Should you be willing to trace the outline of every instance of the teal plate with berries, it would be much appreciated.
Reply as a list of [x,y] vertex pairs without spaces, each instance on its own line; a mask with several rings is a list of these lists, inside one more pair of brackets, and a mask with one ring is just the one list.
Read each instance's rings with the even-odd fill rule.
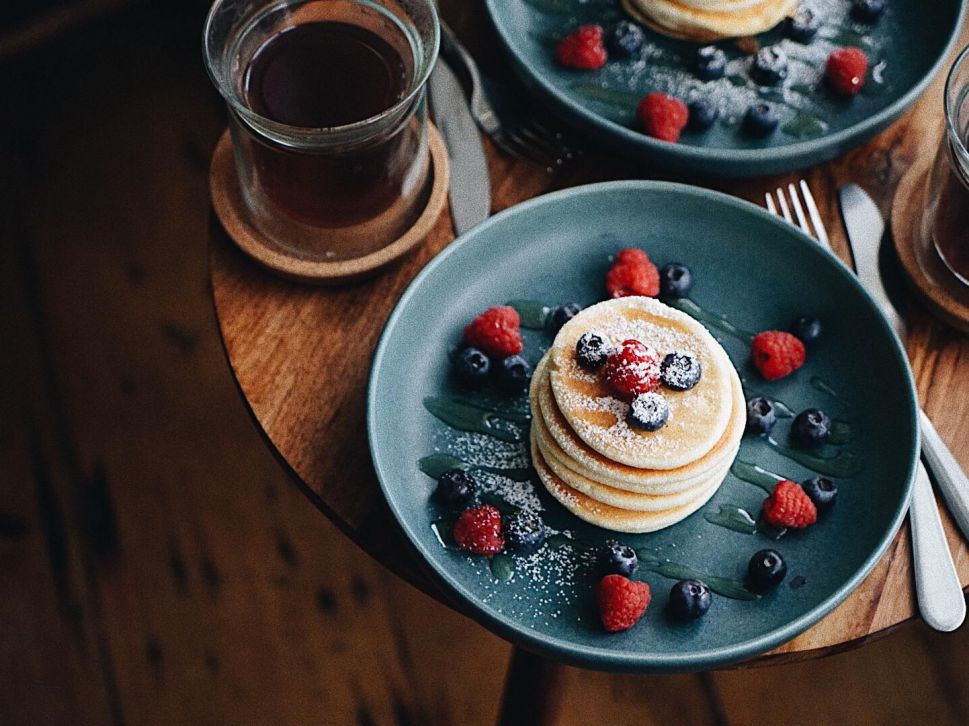
[[[904,517],[918,451],[917,402],[904,351],[881,314],[852,274],[800,231],[747,202],[707,190],[670,183],[627,181],[572,188],[532,200],[493,216],[445,249],[414,279],[387,322],[373,362],[368,395],[368,431],[375,470],[391,511],[431,572],[454,594],[463,610],[509,640],[550,657],[595,668],[647,672],[707,669],[753,656],[789,640],[822,618],[857,586],[883,554]],[[677,306],[701,320],[721,342],[741,376],[746,394],[772,397],[780,414],[820,407],[835,421],[835,437],[818,450],[790,447],[791,418],[780,418],[769,438],[745,435],[735,465],[714,497],[696,513],[667,529],[643,535],[618,535],[580,521],[549,496],[531,468],[528,453],[529,410],[525,393],[506,393],[491,385],[473,390],[456,383],[451,369],[466,324],[485,309],[513,301],[522,316],[525,358],[535,364],[554,337],[542,328],[545,307],[574,302],[585,307],[605,298],[604,277],[614,255],[627,246],[645,249],[658,266],[678,261],[692,269],[694,288]],[[550,534],[541,549],[528,555],[469,556],[456,548],[450,534],[459,511],[434,497],[437,474],[451,468],[469,469],[478,486],[474,501],[495,505],[506,519],[521,510],[540,513]],[[629,631],[608,635],[599,622],[595,599],[595,551],[613,537],[636,549],[641,564],[634,578],[650,583],[653,599],[644,617]],[[807,530],[785,532],[764,525],[757,517],[774,479],[771,473],[799,482],[825,472],[840,488],[835,506]],[[802,315],[818,317],[824,329],[800,371],[775,382],[764,382],[749,362],[750,330],[783,329]],[[673,584],[685,577],[699,577],[713,589],[713,605],[701,619],[683,624],[666,610]],[[762,595],[752,592],[744,578],[750,556],[764,548],[778,549],[789,567],[785,581]]]
[[[629,58],[617,58],[614,52],[604,67],[587,72],[559,66],[554,57],[558,40],[582,24],[599,24],[607,29],[626,16],[618,0],[486,0],[488,11],[520,77],[557,116],[595,143],[618,154],[633,155],[672,170],[703,175],[744,176],[780,173],[826,161],[864,142],[895,120],[914,102],[941,67],[959,33],[965,0],[888,0],[887,8],[875,24],[858,23],[850,17],[850,0],[805,0],[802,5],[813,9],[821,25],[811,43],[798,43],[787,37],[782,25],[755,38],[760,47],[779,45],[788,58],[788,78],[773,86],[759,85],[751,79],[751,59],[730,39],[715,44],[727,54],[725,76],[713,81],[699,80],[693,66],[699,44],[672,39],[646,28],[644,45]],[[720,117],[705,132],[684,131],[676,144],[657,140],[637,130],[636,105],[650,92],[663,92],[686,102],[700,98],[716,106]],[[869,60],[867,77],[861,91],[850,99],[836,97],[824,81],[825,62],[831,50],[847,46],[862,48]],[[768,138],[758,139],[743,131],[741,121],[747,107],[762,101],[773,106],[780,123]]]

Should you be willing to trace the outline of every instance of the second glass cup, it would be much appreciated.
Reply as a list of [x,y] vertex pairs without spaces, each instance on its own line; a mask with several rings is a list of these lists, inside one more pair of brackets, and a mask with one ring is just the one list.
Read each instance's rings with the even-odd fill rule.
[[274,245],[308,260],[344,260],[365,256],[393,242],[414,223],[427,201],[430,181],[425,84],[438,52],[439,25],[432,0],[215,0],[205,25],[206,66],[229,107],[230,128],[241,192],[255,227]]
[[960,53],[947,78],[944,95],[945,131],[926,190],[926,199],[920,232],[921,242],[926,249],[922,254],[936,252],[951,275],[950,283],[956,282],[961,285],[965,297],[969,298],[969,46]]

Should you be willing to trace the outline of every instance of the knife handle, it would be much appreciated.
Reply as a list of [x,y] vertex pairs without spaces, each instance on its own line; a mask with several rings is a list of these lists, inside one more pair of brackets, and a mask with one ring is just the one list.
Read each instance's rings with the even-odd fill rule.
[[945,443],[924,411],[920,411],[920,420],[922,443],[922,450],[929,468],[933,474],[937,485],[945,500],[949,510],[965,537],[969,540],[969,479]]
[[916,594],[920,613],[927,624],[934,629],[945,632],[953,631],[962,624],[966,613],[966,601],[944,532],[937,505],[925,467],[919,459],[909,513]]

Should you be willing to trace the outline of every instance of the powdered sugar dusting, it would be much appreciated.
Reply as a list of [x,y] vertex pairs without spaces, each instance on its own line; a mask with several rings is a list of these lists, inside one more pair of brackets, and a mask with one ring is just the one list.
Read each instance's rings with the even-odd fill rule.
[[[716,107],[723,127],[737,127],[746,109],[753,104],[769,102],[780,115],[780,127],[775,134],[795,139],[824,135],[831,127],[840,128],[838,102],[825,92],[823,81],[827,57],[835,49],[846,46],[858,46],[870,57],[872,67],[883,68],[868,81],[881,88],[887,79],[883,69],[892,26],[896,25],[891,5],[876,26],[855,22],[850,16],[849,0],[805,0],[800,6],[811,9],[822,24],[817,35],[810,43],[803,44],[782,36],[779,30],[760,37],[781,50],[789,58],[787,79],[775,86],[761,86],[750,78],[751,55],[746,54],[756,48],[758,38],[728,39],[715,43],[729,55],[724,77],[713,80],[701,80],[694,71],[696,45],[677,43],[648,32],[646,42],[633,59],[613,59],[594,75],[562,80],[571,93],[616,121],[627,124],[634,120],[636,104],[648,91],[660,91],[689,103],[700,98]],[[596,22],[607,25],[627,15],[623,10],[607,3],[575,3],[572,15],[560,14],[563,33],[578,24]],[[721,136],[721,143],[741,148],[749,141],[739,132],[734,138],[730,133]],[[706,145],[705,136],[688,134],[681,139],[681,143]],[[525,0],[541,13],[547,0]],[[877,88],[865,92],[878,93]]]

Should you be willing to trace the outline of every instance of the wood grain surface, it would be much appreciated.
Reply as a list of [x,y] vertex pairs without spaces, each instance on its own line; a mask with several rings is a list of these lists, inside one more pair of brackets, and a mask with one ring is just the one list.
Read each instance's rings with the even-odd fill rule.
[[[211,267],[214,297],[229,362],[253,413],[274,448],[311,493],[316,503],[363,547],[420,586],[429,587],[405,556],[387,560],[388,551],[407,552],[392,524],[369,466],[365,430],[365,389],[368,366],[383,322],[405,285],[428,260],[454,238],[449,218],[441,217],[421,249],[379,279],[351,287],[324,291],[302,288],[276,280],[257,269],[217,231],[212,241]],[[933,154],[941,132],[941,82],[939,77],[910,113],[871,142],[833,162],[788,176],[712,183],[713,187],[761,204],[765,192],[801,177],[809,180],[836,251],[848,260],[846,242],[836,203],[836,188],[852,180],[863,184],[887,216],[898,179],[917,156]],[[908,533],[902,530],[882,562],[848,600],[815,627],[765,657],[767,663],[834,648],[880,633],[915,615]],[[969,468],[969,442],[956,434],[969,424],[969,342],[910,306],[906,315],[911,324],[909,351],[923,404],[961,463]],[[488,145],[495,212],[545,192],[592,181],[642,176],[644,169],[624,167],[615,160],[590,154],[555,174],[509,158]],[[969,584],[969,560],[965,541],[947,518],[947,531],[963,585]],[[467,8],[454,23],[470,41],[489,32],[480,17]]]
[[[18,113],[0,114],[0,338],[5,342],[0,371],[0,723],[7,724],[391,724],[493,724],[511,648],[502,640],[394,577],[323,518],[280,470],[250,421],[227,369],[211,307],[206,265],[208,156],[224,126],[223,108],[199,61],[200,15],[146,3],[109,22],[96,23],[21,63],[0,62],[0,78]],[[969,722],[969,628],[945,636],[914,623],[878,643],[834,657],[763,669],[656,677],[616,676],[563,667],[549,675],[550,722],[562,726],[596,723],[689,724],[964,724]],[[942,357],[919,364],[958,370],[959,338],[935,330]],[[944,411],[946,377],[931,387],[933,413]],[[472,39],[481,58],[494,51],[485,33]],[[957,411],[943,431],[950,440],[963,418]]]

